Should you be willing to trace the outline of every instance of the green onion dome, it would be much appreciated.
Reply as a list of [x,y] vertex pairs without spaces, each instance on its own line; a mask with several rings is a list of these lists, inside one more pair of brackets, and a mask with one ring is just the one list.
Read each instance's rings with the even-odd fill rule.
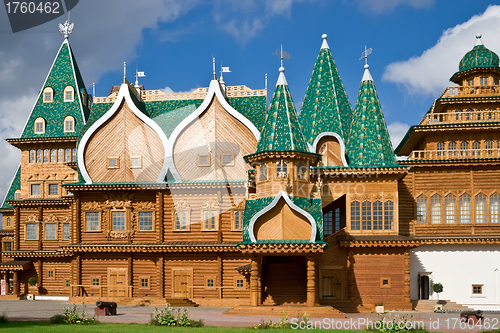
[[477,42],[473,49],[464,55],[459,64],[459,71],[461,72],[470,69],[480,67],[499,67],[499,59],[498,55],[494,52],[485,47],[480,41],[481,35],[476,35]]

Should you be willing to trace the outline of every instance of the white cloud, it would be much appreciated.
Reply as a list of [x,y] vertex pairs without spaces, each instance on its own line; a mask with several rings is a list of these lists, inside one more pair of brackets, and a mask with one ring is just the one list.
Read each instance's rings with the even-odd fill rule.
[[407,5],[416,9],[418,9],[432,6],[435,0],[358,0],[361,7],[366,11],[374,12],[375,13],[390,12],[400,5]]
[[389,132],[393,147],[396,148],[399,144],[406,134],[410,126],[407,124],[402,123],[398,122],[393,122],[387,126]]
[[169,87],[168,86],[163,89],[159,89],[166,94],[189,94],[193,92],[196,88],[190,89],[192,90],[184,91],[174,91]]
[[457,72],[459,62],[464,55],[474,47],[476,34],[481,33],[483,37],[482,41],[485,46],[491,50],[496,51],[500,51],[500,41],[497,37],[500,33],[500,26],[498,23],[500,19],[500,6],[492,6],[488,7],[484,13],[474,16],[466,22],[444,31],[436,45],[425,51],[419,56],[403,61],[392,63],[387,66],[383,75],[383,80],[400,84],[404,86],[410,94],[435,96],[439,94],[449,85],[449,79],[453,73]]

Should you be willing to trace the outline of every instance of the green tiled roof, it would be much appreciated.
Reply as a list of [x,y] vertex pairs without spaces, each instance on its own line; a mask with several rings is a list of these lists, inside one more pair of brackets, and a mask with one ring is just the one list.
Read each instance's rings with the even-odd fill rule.
[[[317,227],[316,236],[316,243],[323,240],[323,224],[321,202],[320,198],[313,199],[297,197],[290,197],[290,200],[296,205],[310,214],[316,222]],[[251,244],[249,233],[249,223],[253,216],[266,207],[276,198],[273,197],[267,197],[263,198],[255,199],[245,201],[245,207],[243,221],[243,243],[247,244]],[[285,241],[283,240],[266,240],[265,242],[278,244]],[[296,239],[293,243],[297,243]],[[308,243],[310,241],[303,241]]]
[[459,64],[459,72],[478,67],[499,67],[499,59],[498,55],[494,52],[486,48],[484,45],[480,44],[481,45],[475,45],[473,49],[464,55]]
[[[262,129],[260,138],[257,146],[256,153],[269,151],[310,152],[307,146],[298,118],[290,92],[286,84],[280,84],[276,86],[270,106],[266,116],[264,127]],[[280,75],[284,75],[282,72]]]
[[[350,133],[347,141],[346,148],[349,166],[356,167],[383,167],[398,166],[392,147],[390,138],[377,94],[373,80],[369,79],[363,80],[360,87],[350,129]],[[364,74],[369,73],[367,68]]]
[[13,208],[9,203],[8,205],[7,201],[16,199],[15,198],[15,191],[19,190],[21,187],[21,166],[19,166],[17,171],[13,179],[5,198],[3,203],[2,204],[1,208],[4,209],[11,209]]
[[[84,116],[86,119],[90,113],[86,105],[80,106],[80,98],[85,90],[85,87],[68,42],[65,40],[62,45],[47,78],[43,86],[23,132],[21,138],[60,137],[73,136],[81,130],[85,123]],[[34,134],[34,122],[37,117],[44,118],[46,125],[45,132],[41,134]],[[75,132],[64,132],[64,118],[67,116],[73,116],[75,120]],[[64,90],[68,85],[74,88],[74,100],[71,102],[64,102]],[[53,102],[43,103],[43,90],[47,87],[53,88]]]
[[236,110],[252,122],[255,127],[261,132],[265,122],[266,112],[266,96],[249,96],[247,97],[233,97],[227,98],[228,103]]
[[352,107],[350,103],[333,58],[329,48],[321,48],[315,64],[302,106],[300,114],[300,123],[302,127],[304,135],[308,143],[312,144],[317,136],[324,132],[333,132],[338,134],[344,141],[347,136],[352,117]]

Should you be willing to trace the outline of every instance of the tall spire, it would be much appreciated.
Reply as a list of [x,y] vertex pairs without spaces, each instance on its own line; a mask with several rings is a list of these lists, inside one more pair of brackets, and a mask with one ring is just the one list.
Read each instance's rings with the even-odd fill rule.
[[373,80],[368,70],[368,64],[365,64],[365,72],[360,86],[346,147],[347,154],[349,158],[349,165],[355,167],[389,167],[398,166],[392,147],[390,138]]
[[352,116],[352,108],[327,42],[327,34],[322,34],[323,42],[313,70],[300,113],[300,122],[304,131],[304,135],[308,143],[312,144],[318,135],[325,132],[332,132],[336,133],[345,141],[347,138],[348,131]]

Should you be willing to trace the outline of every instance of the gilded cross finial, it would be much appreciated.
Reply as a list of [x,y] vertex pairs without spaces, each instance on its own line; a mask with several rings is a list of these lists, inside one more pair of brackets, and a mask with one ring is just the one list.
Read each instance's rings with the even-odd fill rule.
[[71,25],[67,19],[64,24],[59,24],[59,31],[63,34],[65,39],[68,39],[69,36],[73,31],[75,24],[76,23],[71,23]]

